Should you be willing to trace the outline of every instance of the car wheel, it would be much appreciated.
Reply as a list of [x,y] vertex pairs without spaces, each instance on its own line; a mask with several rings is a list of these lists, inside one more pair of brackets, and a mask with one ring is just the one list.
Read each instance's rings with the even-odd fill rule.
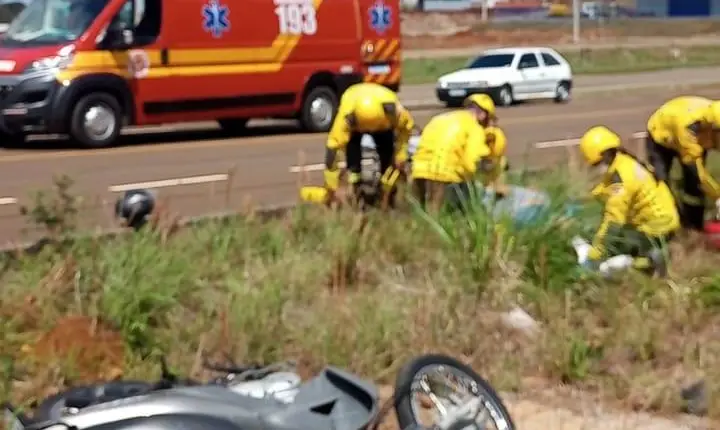
[[515,100],[514,101],[513,91],[510,85],[505,85],[498,90],[496,103],[501,106],[505,107],[509,106],[513,104]]
[[571,91],[567,82],[561,82],[557,85],[556,89],[554,101],[557,103],[565,103],[569,101],[571,97]]
[[122,112],[120,104],[115,97],[106,93],[91,93],[80,98],[73,108],[70,120],[70,136],[77,142],[87,148],[100,148],[112,146],[115,142],[122,128]]
[[310,90],[303,101],[302,109],[300,113],[300,121],[303,128],[310,132],[325,132],[329,131],[331,127],[338,108],[338,98],[334,90],[326,86],[317,86]]

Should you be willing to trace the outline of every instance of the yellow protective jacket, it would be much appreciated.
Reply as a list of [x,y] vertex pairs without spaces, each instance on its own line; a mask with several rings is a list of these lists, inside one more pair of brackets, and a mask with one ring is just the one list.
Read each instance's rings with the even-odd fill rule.
[[500,187],[504,186],[505,178],[505,173],[508,168],[508,163],[506,155],[507,139],[505,134],[502,129],[496,126],[490,126],[485,129],[486,135],[486,141],[490,150],[490,155],[484,158],[488,161],[487,166],[483,171],[481,176],[481,180],[484,186],[491,186]]
[[[408,144],[414,125],[414,121],[408,110],[400,104],[397,94],[391,90],[381,85],[372,83],[361,83],[350,86],[345,92],[341,98],[337,114],[330,131],[327,142],[327,149],[333,151],[344,151],[353,133],[371,133],[385,131],[393,129],[395,133],[395,152],[394,159],[396,163],[404,163],[408,157]],[[394,103],[395,107],[396,117],[390,119],[382,124],[365,124],[351,119],[357,98],[370,98],[379,104]]]
[[689,96],[681,96],[668,101],[653,113],[648,121],[647,128],[651,138],[658,144],[676,152],[682,163],[696,169],[703,191],[714,200],[720,198],[720,184],[708,173],[702,156],[706,150],[714,147],[714,139],[713,134],[709,127],[705,127],[704,116],[712,100],[703,97]]
[[608,231],[613,224],[619,227],[630,227],[650,237],[663,237],[680,228],[680,219],[672,193],[666,183],[657,181],[653,174],[642,164],[630,155],[619,152],[605,174],[602,182],[591,191],[593,195],[606,203],[602,222],[595,236],[589,256],[593,260],[600,260],[605,254],[605,240]]
[[467,110],[456,110],[436,115],[432,118],[422,131],[413,159],[412,174],[413,178],[450,183],[458,183],[473,179],[482,159],[492,154],[486,143],[486,135],[485,130],[478,122],[473,113]]

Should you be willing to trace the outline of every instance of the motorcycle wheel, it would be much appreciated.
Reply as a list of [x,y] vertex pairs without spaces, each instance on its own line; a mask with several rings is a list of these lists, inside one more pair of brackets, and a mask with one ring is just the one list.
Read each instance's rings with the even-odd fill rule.
[[[474,428],[482,429],[515,430],[515,425],[503,401],[491,385],[470,367],[449,356],[437,354],[428,354],[416,357],[405,365],[400,371],[396,379],[395,390],[395,408],[400,429],[432,428],[438,418],[450,409],[459,407],[474,397],[480,398],[485,419],[484,423],[475,423]],[[444,389],[450,393],[436,392],[436,387],[429,391],[430,385],[439,382],[433,376],[444,376],[446,383]],[[432,418],[426,409],[433,409]],[[421,402],[420,393],[427,402]],[[426,418],[431,418],[431,422]]]

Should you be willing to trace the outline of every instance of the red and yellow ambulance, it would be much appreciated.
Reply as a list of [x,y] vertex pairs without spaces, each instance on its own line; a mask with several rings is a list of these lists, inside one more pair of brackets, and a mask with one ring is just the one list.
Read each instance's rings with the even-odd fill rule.
[[32,133],[65,133],[86,147],[107,147],[115,143],[122,126],[217,120],[224,129],[241,130],[250,118],[297,118],[306,131],[327,131],[337,110],[339,96],[349,85],[363,80],[381,83],[398,91],[401,73],[399,0],[34,0],[15,19],[0,41],[0,143]]

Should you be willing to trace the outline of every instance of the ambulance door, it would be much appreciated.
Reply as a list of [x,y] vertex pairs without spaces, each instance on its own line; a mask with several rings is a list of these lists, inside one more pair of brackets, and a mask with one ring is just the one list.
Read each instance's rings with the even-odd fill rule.
[[168,72],[166,62],[166,51],[162,47],[162,0],[127,0],[121,9],[110,24],[110,28],[132,29],[132,41],[127,49],[111,51],[113,64],[127,80],[134,97],[136,114],[136,123],[141,124],[154,122],[152,111],[148,111],[148,107],[165,99],[169,92]]
[[383,84],[395,90],[399,89],[401,74],[401,60],[400,5],[399,0],[358,0],[360,11],[360,19],[363,24],[362,30],[363,36],[363,45],[362,50],[364,63],[365,81]]
[[245,118],[272,115],[284,110],[289,113],[295,100],[295,95],[280,72],[287,57],[296,43],[292,38],[279,35],[277,14],[282,12],[273,0],[246,0],[234,2],[229,0],[172,0],[172,6],[165,6],[173,9],[174,18],[172,23],[162,31],[169,41],[169,63],[176,100],[154,106],[162,111],[164,120],[198,121],[225,118]]

